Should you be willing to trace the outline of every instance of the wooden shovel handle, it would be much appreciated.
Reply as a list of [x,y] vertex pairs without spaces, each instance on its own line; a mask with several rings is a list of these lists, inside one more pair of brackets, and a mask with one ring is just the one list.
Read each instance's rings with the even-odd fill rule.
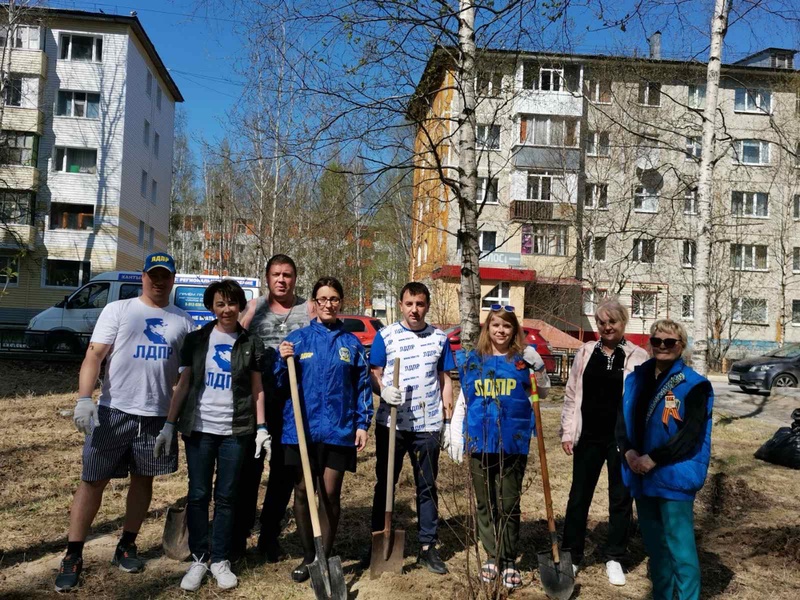
[[[533,393],[533,403],[532,401],[535,418],[535,424],[538,449],[542,474],[542,478],[546,510],[554,563],[559,563],[560,561],[552,502],[549,476],[540,410],[538,393]],[[530,375],[532,392],[536,391],[536,382],[533,374]]]
[[[390,410],[389,444],[388,449],[387,472],[385,515],[385,530],[389,530],[391,526],[391,514],[393,510],[394,478],[395,453],[396,443],[396,431],[397,407],[392,405]],[[400,359],[395,357],[393,367],[393,386],[399,389],[400,371]]]
[[305,432],[299,396],[294,356],[288,356],[287,360],[291,394],[294,417],[301,457],[302,467],[312,524],[313,536],[316,538],[321,536],[321,531],[312,475],[311,471]]

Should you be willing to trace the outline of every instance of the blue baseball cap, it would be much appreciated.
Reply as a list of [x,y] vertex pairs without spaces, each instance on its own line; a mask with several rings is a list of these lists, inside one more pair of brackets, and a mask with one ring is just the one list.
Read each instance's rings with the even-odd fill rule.
[[164,252],[156,252],[147,256],[144,262],[143,271],[148,272],[155,268],[161,267],[166,269],[172,273],[176,273],[175,262],[172,256]]

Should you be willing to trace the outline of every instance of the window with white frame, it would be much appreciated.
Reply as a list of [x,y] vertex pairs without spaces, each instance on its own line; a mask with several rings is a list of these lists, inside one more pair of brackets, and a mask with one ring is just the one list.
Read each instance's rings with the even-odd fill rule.
[[498,204],[498,179],[496,178],[479,177],[478,182],[478,196],[479,204],[483,205],[488,204]]
[[587,144],[586,151],[588,156],[608,157],[610,154],[610,142],[608,132],[590,131],[587,136]]
[[16,107],[22,107],[22,89],[23,79],[19,76],[12,75],[6,79],[4,91],[5,99],[5,106]]
[[493,304],[499,304],[505,306],[510,304],[510,284],[507,282],[500,282],[489,291],[482,299],[482,309],[490,309]]
[[97,150],[88,148],[74,148],[56,147],[55,152],[55,159],[53,165],[55,171],[61,171],[69,173],[96,174],[97,170]]
[[640,82],[638,92],[638,104],[645,106],[656,107],[660,106],[661,84],[657,82]]
[[527,176],[526,200],[551,201],[556,199],[552,195],[554,180],[558,179],[561,177],[545,171],[530,171]]
[[600,262],[604,262],[606,259],[606,254],[607,236],[600,236],[588,235],[584,240],[584,254],[586,259]]
[[479,248],[481,252],[490,252],[495,250],[497,246],[497,231],[479,231]]
[[793,69],[793,53],[781,54],[776,53],[771,55],[771,68]]
[[160,136],[158,132],[154,132],[153,141],[153,153],[155,158],[159,158],[160,144]]
[[691,108],[695,108],[699,109],[704,108],[705,104],[706,90],[706,84],[693,84],[688,86],[688,106]]
[[145,235],[145,231],[146,227],[144,221],[140,220],[139,224],[138,237],[138,242],[137,242],[139,246],[144,246]]
[[147,171],[143,170],[141,171],[140,188],[140,195],[146,198],[148,194],[148,190],[149,178]]
[[611,80],[595,79],[587,79],[586,84],[587,98],[592,102],[596,104],[611,104]]
[[794,299],[792,301],[792,325],[800,325],[800,300]]
[[601,289],[594,290],[588,289],[584,289],[582,292],[582,302],[583,306],[582,311],[584,315],[594,315],[597,307],[608,295],[607,290]]
[[500,150],[500,126],[497,124],[478,124],[476,134],[476,146],[481,149]]
[[479,96],[484,97],[496,97],[500,96],[502,87],[502,73],[489,71],[480,71],[477,76],[476,85],[476,91]]
[[0,165],[7,165],[35,167],[38,159],[39,136],[32,133],[17,131],[4,130],[0,132]]
[[152,91],[153,81],[153,77],[152,73],[148,70],[146,76],[146,86],[145,90],[147,95],[151,97]]
[[54,230],[62,229],[90,231],[94,228],[94,205],[64,203],[62,202],[51,202],[50,208],[49,229]]
[[693,320],[694,314],[694,298],[692,294],[681,295],[681,318],[684,320]]
[[631,312],[631,316],[639,318],[656,318],[656,299],[657,293],[655,292],[637,290],[632,292],[631,301],[632,299]]
[[769,197],[768,193],[758,192],[753,192],[733,191],[731,197],[731,212],[734,216],[753,217],[758,217],[763,218],[769,216]]
[[563,67],[555,65],[541,65],[535,62],[525,62],[523,65],[523,89],[556,92],[565,90],[564,71]]
[[587,183],[585,187],[584,208],[595,210],[608,210],[608,183]]
[[151,192],[150,196],[152,204],[157,204],[158,196],[158,185],[157,181],[153,179],[151,183]]
[[748,139],[744,140],[737,140],[734,145],[735,157],[740,164],[747,165],[768,165],[770,162],[770,143],[762,140]]
[[793,247],[792,260],[792,272],[796,273],[800,272],[800,247]]
[[99,108],[100,98],[99,93],[68,91],[59,90],[58,94],[56,108],[56,115],[78,118],[95,119],[99,119],[100,106]]
[[760,298],[739,297],[732,300],[732,320],[736,323],[763,324],[768,324],[767,303],[766,299]]
[[[40,27],[33,25],[14,25],[12,31],[11,38],[12,42],[10,47],[16,49],[41,50],[41,38]],[[0,33],[0,47],[5,47],[7,43],[6,36],[8,31],[7,26]]]
[[694,268],[696,260],[696,243],[692,240],[683,240],[681,248],[681,263],[683,267]]
[[103,46],[103,40],[102,36],[91,36],[75,34],[62,33],[60,37],[60,59],[65,60],[87,62],[102,62]]
[[8,225],[32,225],[33,219],[36,196],[34,192],[25,190],[4,189],[0,188],[0,227]]
[[655,262],[656,244],[654,239],[636,238],[633,242],[633,250],[632,248],[633,261],[641,263],[652,264]]
[[522,230],[522,244],[521,253],[532,255],[565,256],[567,247],[567,238],[568,230],[567,226],[548,223],[539,223],[541,224],[523,225]]
[[659,194],[658,189],[654,186],[639,185],[634,188],[634,210],[638,212],[643,212],[654,213],[658,212],[658,208]]
[[698,207],[697,206],[697,187],[688,187],[684,192],[684,202],[683,213],[686,215],[693,215],[697,214]]
[[520,143],[556,147],[577,147],[578,141],[578,119],[570,118],[526,115],[521,118],[520,127]]
[[762,271],[767,270],[767,265],[768,247],[764,245],[736,244],[731,244],[730,249],[731,256],[730,261],[730,268],[736,270],[757,270]]
[[89,261],[58,260],[52,259],[47,259],[44,271],[44,286],[53,287],[63,287],[76,288],[89,282],[91,278],[91,265]]
[[735,99],[734,110],[737,112],[746,112],[753,113],[770,114],[771,110],[771,91],[764,89],[749,89],[740,87],[735,89]]
[[11,287],[17,287],[19,279],[18,256],[0,255],[0,288]]
[[149,147],[150,143],[150,128],[151,130],[150,122],[145,118],[143,128],[143,142],[145,147]]
[[686,160],[694,160],[699,162],[702,150],[702,138],[698,136],[686,137],[686,148],[685,152],[686,156]]
[[162,107],[162,96],[163,94],[161,89],[159,85],[156,82],[156,105],[158,110],[160,111]]

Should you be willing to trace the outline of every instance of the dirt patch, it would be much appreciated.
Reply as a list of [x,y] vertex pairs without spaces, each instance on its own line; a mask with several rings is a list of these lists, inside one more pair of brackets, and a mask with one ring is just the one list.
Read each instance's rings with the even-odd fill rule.
[[770,506],[770,502],[765,494],[753,489],[742,477],[732,477],[723,472],[717,472],[710,476],[704,487],[698,495],[697,500],[700,504],[705,506],[706,510],[715,516],[730,518],[740,517],[744,512],[764,510]]

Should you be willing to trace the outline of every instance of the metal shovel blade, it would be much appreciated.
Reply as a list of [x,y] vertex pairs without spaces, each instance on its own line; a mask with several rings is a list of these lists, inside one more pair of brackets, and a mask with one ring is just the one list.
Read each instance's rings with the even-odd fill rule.
[[331,557],[326,561],[323,554],[317,554],[313,562],[308,565],[311,582],[311,584],[316,600],[347,600],[347,588],[344,577],[341,561],[338,556]]
[[395,530],[386,530],[372,533],[372,549],[370,567],[370,579],[374,579],[379,578],[382,573],[391,572],[401,574],[403,569],[403,560],[405,541],[405,531],[401,529]]
[[569,600],[573,593],[575,584],[572,561],[570,552],[561,550],[559,553],[559,563],[555,563],[551,552],[538,553],[538,558],[540,578],[545,592],[548,597],[554,600]]

